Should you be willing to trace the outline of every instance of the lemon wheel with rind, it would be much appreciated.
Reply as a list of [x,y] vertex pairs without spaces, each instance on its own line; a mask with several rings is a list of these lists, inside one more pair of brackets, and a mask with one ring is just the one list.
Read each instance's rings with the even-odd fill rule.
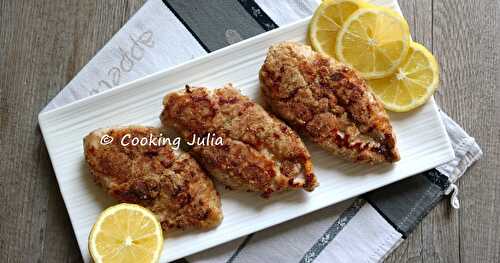
[[349,18],[344,23],[337,36],[335,53],[339,61],[351,66],[357,70],[363,78],[368,79],[382,78],[391,75],[398,67],[406,57],[411,41],[411,37],[408,24],[404,18],[396,12],[388,8],[382,7],[370,6],[358,10],[351,14]]
[[122,203],[109,208],[102,212],[97,221],[94,225],[89,236],[88,246],[90,254],[96,263],[133,262],[158,262],[163,245],[163,235],[161,226],[155,215],[147,209],[139,205]]
[[316,10],[311,20],[308,33],[310,42],[314,50],[332,57],[336,57],[335,52],[336,41],[337,35],[343,24],[353,12],[363,7],[372,6],[360,0],[327,0],[322,2],[320,6]]
[[422,105],[432,96],[439,85],[439,67],[437,61],[430,51],[422,45],[415,42],[411,42],[408,54],[404,61],[392,75],[384,78],[369,80],[367,82],[371,90],[379,100],[383,103],[385,108],[391,111],[400,112],[404,112],[412,110]]

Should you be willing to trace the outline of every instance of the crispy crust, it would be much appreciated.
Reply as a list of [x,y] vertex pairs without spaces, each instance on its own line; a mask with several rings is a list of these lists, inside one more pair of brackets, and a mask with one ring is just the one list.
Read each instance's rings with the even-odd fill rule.
[[260,106],[241,94],[229,84],[224,87],[211,92],[204,88],[192,88],[187,86],[185,92],[172,93],[165,96],[163,103],[165,107],[161,115],[161,120],[165,126],[174,128],[184,139],[191,141],[193,136],[202,137],[209,133],[214,134],[223,138],[223,145],[205,146],[194,146],[192,150],[193,155],[211,174],[230,188],[250,191],[261,192],[266,198],[273,192],[291,188],[303,188],[311,192],[317,185],[316,178],[313,173],[310,156],[302,141],[292,129],[282,122],[271,116]]
[[384,162],[396,162],[400,159],[396,146],[396,139],[387,115],[382,105],[371,93],[364,82],[353,69],[317,52],[312,51],[311,47],[291,42],[285,42],[271,47],[264,64],[260,71],[261,88],[267,103],[275,114],[284,120],[294,128],[307,135],[316,143],[332,153],[357,162],[377,163]]
[[[85,157],[91,174],[97,184],[103,187],[107,193],[122,202],[139,204],[149,209],[157,215],[164,230],[196,228],[210,228],[218,225],[222,219],[220,198],[211,180],[199,166],[195,160],[186,153],[174,151],[169,145],[159,146],[150,145],[140,146],[122,146],[120,140],[127,134],[140,138],[148,138],[152,133],[157,139],[160,134],[159,130],[155,128],[134,126],[120,128],[100,129],[92,132],[84,138]],[[100,143],[101,137],[106,134],[114,138],[113,142],[107,146]]]

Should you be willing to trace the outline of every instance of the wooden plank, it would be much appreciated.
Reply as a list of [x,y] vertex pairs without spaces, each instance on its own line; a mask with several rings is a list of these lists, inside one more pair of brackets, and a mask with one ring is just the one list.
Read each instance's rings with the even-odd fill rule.
[[[450,209],[447,203],[442,203],[422,222],[421,241],[422,250],[420,258],[415,261],[431,262],[499,262],[499,243],[498,238],[499,219],[498,192],[499,186],[497,174],[499,162],[499,108],[499,57],[499,2],[475,1],[434,1],[432,25],[432,46],[442,68],[442,79],[441,88],[436,97],[442,108],[465,127],[480,143],[486,155],[459,184],[461,188],[462,209],[457,212]],[[419,243],[410,241],[395,251],[387,261],[396,261],[401,258],[415,259],[407,255],[408,248]],[[404,9],[408,5],[407,1],[400,1]],[[496,42],[494,36],[497,31]]]
[[459,249],[460,240],[459,237],[458,216],[458,212],[453,209],[449,204],[448,199],[446,199],[437,204],[437,205],[421,223],[422,233],[422,262],[459,262],[460,258]]
[[[399,1],[403,13],[409,24],[413,39],[429,48],[432,48],[432,0],[426,0],[422,1],[414,0],[408,1]],[[417,226],[413,233],[386,259],[386,262],[423,262],[424,257],[423,254],[424,247],[423,232],[422,226],[428,219],[428,217],[423,220],[421,224]]]
[[[458,213],[450,208],[446,200],[439,203],[427,216],[421,223],[421,250],[420,259],[424,262],[457,262],[460,260],[459,255],[459,242],[458,219]],[[413,14],[413,22],[415,25],[415,29],[412,33],[414,40],[424,45],[434,53],[434,24],[433,5],[434,1],[429,1],[415,1],[411,7]],[[453,88],[442,83],[440,90]],[[440,102],[438,94],[437,97],[438,103]],[[447,112],[447,107],[443,109]],[[401,1],[402,3],[407,1]]]
[[56,182],[37,124],[37,114],[46,104],[111,37],[142,4],[143,0],[115,1],[46,1],[1,1],[0,6],[0,125],[0,165],[1,169],[0,192],[2,207],[0,233],[2,260],[8,262],[65,262],[82,261]]
[[[393,253],[387,262],[415,261],[428,262],[499,262],[500,246],[498,237],[499,227],[499,207],[498,203],[500,186],[498,176],[499,162],[499,106],[500,101],[499,80],[499,42],[500,22],[499,2],[477,1],[433,1],[432,12],[432,49],[438,59],[441,66],[442,80],[441,87],[436,97],[441,107],[460,123],[478,140],[485,153],[483,159],[469,171],[467,176],[459,182],[462,207],[459,211],[452,210],[446,202],[442,202],[427,217],[422,223],[421,228],[414,233],[411,238]],[[410,251],[417,251],[421,247],[420,255],[415,257]],[[404,10],[408,5],[408,1],[401,1]],[[414,235],[420,235],[420,244],[415,240]]]
[[433,38],[434,51],[437,56],[442,67],[443,77],[442,85],[447,87],[439,93],[438,100],[445,110],[471,134],[475,137],[482,147],[485,154],[482,160],[475,165],[459,183],[461,199],[461,208],[459,212],[460,249],[460,262],[500,262],[500,257],[500,207],[499,198],[500,183],[499,172],[500,166],[499,151],[500,147],[499,110],[500,100],[498,94],[499,84],[499,63],[500,65],[498,35],[500,31],[499,18],[499,1],[449,1],[434,1]]
[[46,89],[36,89],[34,83],[49,84],[39,78],[45,71],[44,65],[48,64],[49,59],[45,56],[39,57],[48,48],[43,43],[53,40],[51,36],[43,34],[37,35],[30,24],[37,24],[38,30],[45,30],[51,21],[41,21],[40,17],[43,10],[35,4],[28,10],[11,1],[7,4],[4,0],[2,8],[2,35],[0,39],[6,39],[2,43],[2,49],[1,71],[3,75],[1,79],[2,94],[1,98],[2,112],[5,114],[0,129],[0,137],[9,139],[2,140],[1,150],[4,157],[0,161],[2,169],[2,220],[0,233],[2,237],[3,251],[7,251],[7,261],[12,260],[29,261],[31,257],[40,259],[43,250],[39,243],[43,238],[47,215],[46,207],[48,198],[48,191],[44,190],[49,186],[48,171],[39,172],[39,153],[43,146],[41,138],[35,131],[37,122],[36,117],[38,110],[44,102]]

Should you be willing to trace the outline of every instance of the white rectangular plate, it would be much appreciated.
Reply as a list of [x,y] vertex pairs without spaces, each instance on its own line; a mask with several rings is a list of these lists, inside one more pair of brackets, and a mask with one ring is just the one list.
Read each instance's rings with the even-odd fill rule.
[[[92,182],[84,161],[82,140],[85,135],[97,128],[129,124],[160,125],[158,117],[162,109],[162,97],[171,90],[181,88],[186,84],[210,87],[220,87],[230,82],[251,98],[257,99],[259,94],[258,71],[264,60],[267,50],[272,44],[288,40],[305,43],[308,20],[302,21],[255,37],[168,70],[154,74],[111,90],[39,115],[39,122],[68,212],[84,259],[88,261],[87,239],[90,229],[102,210],[114,202]],[[311,152],[320,186],[314,192],[292,191],[278,194],[266,201],[256,194],[233,191],[227,191],[222,187],[217,187],[221,191],[224,220],[218,228],[208,231],[177,234],[166,238],[161,262],[174,260],[291,219],[364,193],[437,166],[453,158],[453,151],[440,119],[435,102],[431,99],[426,105],[412,112],[404,114],[391,114],[391,120],[396,132],[401,159],[397,164],[372,166],[354,164],[334,157],[307,142],[307,146]]]

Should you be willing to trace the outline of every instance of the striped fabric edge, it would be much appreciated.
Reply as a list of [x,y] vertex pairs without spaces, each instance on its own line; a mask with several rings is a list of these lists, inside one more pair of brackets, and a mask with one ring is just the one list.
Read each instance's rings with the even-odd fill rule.
[[313,246],[307,251],[299,262],[302,263],[311,263],[329,244],[352,218],[354,217],[365,203],[363,199],[360,198],[355,200],[351,206],[343,212],[340,216],[323,234]]
[[264,30],[269,31],[273,29],[278,28],[278,26],[263,10],[255,1],[251,0],[237,0],[253,18],[261,25]]

